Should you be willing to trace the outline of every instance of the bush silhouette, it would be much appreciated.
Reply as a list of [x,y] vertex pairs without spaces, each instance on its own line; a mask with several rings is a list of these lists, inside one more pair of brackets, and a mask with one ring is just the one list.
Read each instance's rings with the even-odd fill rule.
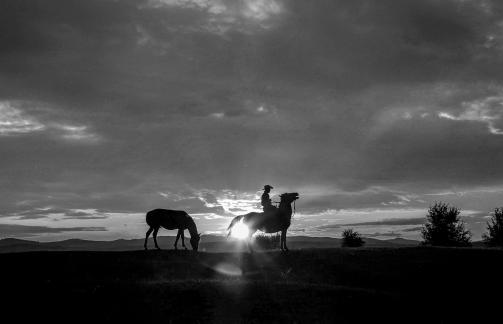
[[437,246],[467,246],[471,245],[471,233],[465,229],[464,223],[459,219],[460,210],[457,208],[442,202],[437,202],[428,209],[427,222],[423,227],[421,231],[424,240],[422,244]]
[[254,245],[260,249],[263,250],[273,250],[279,248],[280,244],[280,238],[281,238],[280,234],[269,235],[265,234],[259,234],[254,236]]
[[503,207],[495,208],[494,213],[490,220],[487,224],[488,233],[483,235],[483,239],[485,244],[489,246],[503,246]]
[[347,229],[342,232],[342,246],[345,247],[359,247],[365,244],[364,240],[361,238],[360,234],[352,229]]

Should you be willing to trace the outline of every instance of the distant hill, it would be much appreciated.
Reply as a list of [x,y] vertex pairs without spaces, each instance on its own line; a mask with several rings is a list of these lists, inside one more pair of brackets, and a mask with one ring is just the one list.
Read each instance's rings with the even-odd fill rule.
[[[97,241],[74,239],[52,242],[40,242],[10,238],[0,239],[0,253],[36,251],[120,251],[140,250],[143,249],[143,239],[131,239],[129,240],[121,239],[110,241]],[[199,249],[208,252],[227,252],[243,250],[247,247],[241,242],[221,236],[213,235],[203,235]],[[341,239],[336,238],[324,237],[291,236],[287,238],[287,243],[290,249],[332,248],[341,246]],[[369,238],[365,238],[365,247],[396,247],[415,246],[420,245],[418,241],[410,240],[399,238],[384,240]],[[173,249],[175,237],[171,236],[159,236],[158,239],[159,246],[163,249]],[[149,239],[149,248],[154,249],[153,239]],[[188,239],[186,239],[186,246],[190,249],[190,244]],[[177,245],[181,249],[181,241]]]

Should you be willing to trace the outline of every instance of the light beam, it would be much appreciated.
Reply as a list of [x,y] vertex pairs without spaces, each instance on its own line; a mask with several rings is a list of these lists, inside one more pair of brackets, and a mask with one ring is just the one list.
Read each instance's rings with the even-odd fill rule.
[[248,238],[250,232],[248,226],[245,224],[244,223],[242,219],[238,222],[238,223],[233,226],[231,230],[231,236],[235,238],[243,240],[247,238]]

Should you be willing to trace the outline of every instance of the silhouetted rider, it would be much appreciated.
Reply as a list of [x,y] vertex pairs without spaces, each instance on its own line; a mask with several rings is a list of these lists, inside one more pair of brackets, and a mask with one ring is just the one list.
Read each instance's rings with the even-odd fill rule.
[[272,211],[276,209],[276,207],[272,205],[272,203],[271,199],[269,195],[271,189],[273,189],[273,187],[269,185],[265,185],[263,191],[264,189],[264,192],[261,197],[261,204],[263,208],[264,213]]

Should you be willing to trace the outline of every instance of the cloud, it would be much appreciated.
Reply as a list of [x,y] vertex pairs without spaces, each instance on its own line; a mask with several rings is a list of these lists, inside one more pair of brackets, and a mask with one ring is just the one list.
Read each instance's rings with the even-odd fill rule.
[[175,7],[179,7],[193,9],[203,9],[208,11],[212,13],[219,13],[225,10],[226,8],[223,3],[223,1],[217,0],[148,0],[146,4],[147,7],[159,8],[165,6],[171,7],[171,6]]
[[171,9],[175,8],[190,11],[204,12],[204,18],[197,21],[200,23],[185,28],[188,31],[196,29],[200,31],[204,31],[221,35],[234,31],[238,31],[248,33],[253,32],[257,27],[260,29],[266,29],[271,27],[271,20],[283,12],[283,5],[281,0],[244,0],[240,1],[224,0],[149,0],[139,8],[166,8]]
[[[502,200],[498,192],[477,192],[482,188],[500,189],[503,179],[501,147],[501,94],[503,89],[501,3],[496,1],[424,0],[384,1],[286,1],[166,0],[150,1],[54,0],[49,3],[5,0],[0,13],[0,145],[0,207],[4,216],[27,212],[26,218],[45,215],[38,210],[49,206],[69,211],[94,209],[104,213],[143,213],[154,208],[178,208],[202,214],[226,216],[260,209],[257,191],[266,183],[273,184],[276,193],[299,191],[298,212],[322,226],[350,210],[370,210],[351,214],[353,224],[368,221],[372,212],[395,214],[396,207],[425,211],[433,197],[446,200],[468,210],[490,210]],[[93,216],[76,211],[74,221]],[[441,193],[466,192],[463,197]]]
[[426,223],[426,218],[425,217],[421,218],[405,218],[399,219],[401,218],[395,219],[397,218],[389,219],[384,219],[379,221],[371,222],[352,223],[344,224],[338,224],[322,225],[317,228],[322,229],[326,229],[346,227],[357,226],[393,226],[416,225],[420,225]]
[[486,98],[469,102],[463,102],[462,105],[464,110],[457,116],[451,114],[446,112],[439,112],[438,117],[456,121],[471,121],[485,123],[490,133],[496,135],[503,135],[503,130],[499,129],[498,123],[501,119],[503,111],[503,96],[491,96]]
[[204,218],[208,220],[219,219],[225,218],[222,216],[214,214],[209,214],[211,215],[205,215]]
[[56,124],[51,124],[51,127],[61,132],[60,136],[64,139],[71,141],[88,142],[92,143],[100,140],[99,136],[90,132],[87,126],[81,126],[65,124]]
[[0,232],[6,237],[14,236],[17,237],[26,237],[35,236],[43,234],[56,234],[70,232],[87,232],[106,231],[106,229],[102,227],[70,227],[66,228],[58,227],[34,226],[21,225],[13,224],[0,224]]
[[0,101],[0,136],[17,135],[34,133],[38,135],[46,133],[51,134],[55,137],[71,141],[80,142],[96,142],[101,138],[97,135],[90,132],[87,126],[80,126],[58,122],[42,120],[25,112],[24,110],[31,110],[42,115],[43,119],[50,119],[55,118],[56,113],[46,107],[41,108],[37,107],[32,107],[37,104],[30,102],[20,102]]
[[424,228],[420,226],[421,227],[413,227],[404,229],[401,231],[408,232],[418,232],[422,230]]
[[356,223],[350,224],[346,224],[343,226],[377,226],[375,225],[382,226],[388,226],[409,225],[418,225],[423,224],[426,222],[426,218],[405,218],[403,219],[383,219],[382,221],[370,222]]
[[47,127],[33,118],[25,115],[21,110],[17,108],[12,106],[10,102],[0,102],[0,135],[8,135],[29,133],[43,130]]
[[374,237],[400,237],[403,235],[399,233],[393,232],[376,232],[372,234],[368,234],[365,236]]
[[14,217],[20,220],[38,219],[52,217],[50,216],[55,216],[66,219],[102,219],[107,218],[106,214],[97,210],[93,209],[84,210],[80,209],[74,209],[51,207],[38,207],[15,212],[11,214],[3,215],[9,217]]
[[400,206],[412,208],[423,206],[425,205],[425,197],[419,194],[396,191],[391,190],[385,187],[371,187],[361,190],[346,190],[338,188],[320,188],[316,190],[308,188],[302,189],[301,198],[299,205],[306,214],[312,213],[316,214],[324,210],[362,209],[367,208],[371,210],[386,208],[384,209],[395,209]]

